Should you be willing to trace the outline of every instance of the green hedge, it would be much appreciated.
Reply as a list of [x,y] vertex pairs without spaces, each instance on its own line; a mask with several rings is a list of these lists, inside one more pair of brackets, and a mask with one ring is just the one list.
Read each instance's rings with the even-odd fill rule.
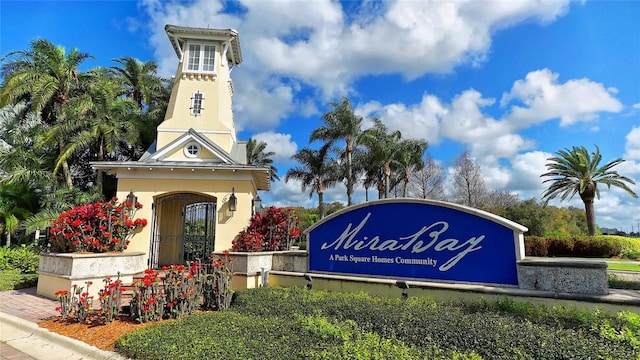
[[298,288],[260,288],[239,291],[231,310],[194,316],[181,320],[151,326],[126,335],[117,342],[117,351],[132,358],[145,359],[185,358],[194,359],[216,358],[261,359],[420,359],[424,358],[447,359],[553,359],[557,358],[574,359],[637,359],[640,355],[640,315],[622,312],[615,317],[604,312],[535,306],[504,299],[489,302],[457,303],[440,303],[424,298],[407,299],[376,297],[362,293],[357,294],[308,291]]
[[640,239],[627,238],[616,236],[602,236],[588,237],[552,238],[548,237],[539,237],[529,236],[525,237],[525,255],[530,256],[573,257],[602,258],[608,258],[621,256],[625,257],[629,257],[634,248],[629,244],[638,244],[638,253],[640,256]]
[[0,247],[0,271],[9,270],[18,270],[25,274],[33,274],[37,272],[39,261],[39,248],[35,245],[22,245],[17,247]]
[[125,335],[117,341],[116,350],[125,356],[136,359],[305,359],[431,359],[478,359],[474,355],[466,356],[433,348],[424,350],[414,346],[409,346],[396,339],[386,339],[375,333],[361,331],[355,321],[331,322],[324,317],[312,316],[305,317],[301,316],[282,318],[266,316],[253,316],[227,311],[187,317],[183,320],[168,322],[148,327]]
[[15,290],[32,287],[36,286],[38,278],[38,274],[22,274],[19,270],[10,270],[0,271],[0,291]]

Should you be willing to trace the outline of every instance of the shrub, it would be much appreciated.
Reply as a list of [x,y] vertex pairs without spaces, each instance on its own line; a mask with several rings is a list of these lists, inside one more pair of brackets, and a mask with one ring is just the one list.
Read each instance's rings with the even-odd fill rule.
[[[284,318],[290,313],[312,314],[316,316],[326,316],[331,322],[352,320],[356,322],[361,330],[373,332],[385,338],[397,338],[409,346],[424,348],[435,345],[443,349],[467,354],[476,353],[485,358],[636,358],[640,353],[639,349],[626,340],[613,342],[584,324],[579,318],[586,312],[573,309],[536,307],[528,305],[507,305],[481,308],[460,303],[438,304],[429,299],[409,298],[407,302],[400,299],[377,298],[364,294],[341,294],[321,292],[310,292],[299,289],[254,289],[239,291],[232,310],[255,317],[261,313]],[[624,329],[613,317],[601,314],[597,319],[598,328],[607,321],[619,332]]]
[[177,319],[193,313],[200,308],[200,301],[202,294],[202,283],[198,278],[197,269],[199,264],[195,263],[189,271],[184,265],[172,265],[161,268],[165,273],[165,277],[163,281],[164,287],[164,301],[166,305],[165,312],[172,318]]
[[296,243],[300,236],[299,221],[293,209],[289,208],[282,208],[270,207],[262,213],[255,214],[250,221],[250,225],[239,233],[233,241],[232,246],[234,251],[249,252],[265,251],[286,250],[290,249],[293,244]]
[[609,274],[608,276],[609,288],[618,289],[636,290],[640,290],[640,281],[637,281],[621,277],[614,274]]
[[526,256],[538,256],[542,257],[547,256],[548,252],[547,239],[542,237],[532,236],[525,237],[524,245],[525,243],[525,252]]
[[159,272],[149,269],[145,271],[145,277],[134,284],[134,289],[132,298],[130,301],[130,306],[131,316],[141,323],[153,321],[157,321],[163,318],[166,304],[160,286],[160,279],[158,278]]
[[608,258],[616,256],[620,256],[622,249],[620,242],[614,239],[599,237],[595,237],[591,238],[583,238],[575,240],[574,251],[573,256],[583,257]]
[[211,271],[201,275],[202,279],[203,309],[212,310],[221,310],[229,308],[234,292],[231,287],[231,283],[233,275],[230,267],[232,259],[228,251],[224,251],[222,256],[213,255],[211,261]]
[[620,243],[621,249],[621,256],[625,258],[635,259],[640,257],[640,238],[633,238],[618,236],[602,236],[604,237],[612,239]]
[[23,274],[18,270],[12,269],[14,270],[8,270],[0,271],[0,291],[4,291],[22,289],[36,286],[38,279],[38,274]]
[[51,250],[58,252],[104,252],[125,251],[134,232],[147,225],[147,221],[143,219],[133,219],[136,210],[143,206],[138,202],[134,204],[127,202],[118,203],[115,197],[110,201],[82,205],[60,214],[57,220],[52,222],[52,226],[50,230]]
[[354,359],[478,359],[477,356],[466,356],[454,352],[441,350],[434,346],[426,350],[407,345],[396,339],[384,338],[377,334],[360,330],[355,321],[333,322],[326,318],[313,316],[288,319],[269,316],[252,316],[240,314],[229,311],[196,315],[177,321],[154,325],[126,334],[117,341],[116,350],[127,357],[150,359],[169,359],[173,358],[198,359],[327,359],[335,360]]
[[39,261],[39,248],[36,244],[28,245],[23,244],[18,247],[0,247],[0,271],[5,270],[18,270],[22,273],[27,274],[33,274],[37,272]]
[[121,306],[122,298],[122,293],[121,289],[122,283],[118,275],[117,279],[114,281],[108,277],[103,280],[105,284],[103,289],[100,290],[99,294],[99,298],[101,306],[100,313],[100,317],[106,325],[112,322],[118,314]]
[[74,284],[72,290],[73,291],[65,290],[56,291],[55,295],[59,300],[60,306],[55,309],[60,312],[60,313],[63,318],[68,318],[73,317],[78,322],[83,322],[90,316],[92,309],[93,297],[89,295],[89,288],[93,283],[89,281],[85,283],[86,287],[86,292],[84,287],[80,287]]
[[559,237],[547,239],[548,247],[548,256],[572,256],[575,242],[575,238],[562,238]]

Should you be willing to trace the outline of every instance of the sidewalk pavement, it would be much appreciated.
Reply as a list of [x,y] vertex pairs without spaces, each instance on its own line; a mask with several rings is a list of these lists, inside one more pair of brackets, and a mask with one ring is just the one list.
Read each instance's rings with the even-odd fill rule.
[[0,292],[0,360],[121,360],[126,359],[116,353],[102,350],[78,340],[72,339],[52,332],[38,326],[37,322],[59,315],[55,310],[59,302],[36,295],[36,288]]

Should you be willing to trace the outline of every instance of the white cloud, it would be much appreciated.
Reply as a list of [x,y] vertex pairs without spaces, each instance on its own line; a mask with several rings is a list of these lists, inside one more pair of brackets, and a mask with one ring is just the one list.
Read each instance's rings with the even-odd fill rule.
[[506,190],[512,176],[513,176],[511,170],[507,168],[503,167],[493,166],[482,166],[481,169],[483,178],[486,185],[488,189]]
[[580,121],[589,121],[597,118],[599,112],[611,112],[616,113],[622,111],[622,104],[612,96],[618,91],[605,90],[602,84],[594,82],[588,79],[573,79],[563,83],[558,83],[559,74],[553,73],[548,68],[528,73],[525,79],[516,81],[509,93],[505,93],[501,100],[501,105],[506,106],[513,101],[518,101],[526,106],[512,105],[507,119],[515,125],[522,128],[551,119],[560,118],[560,125],[565,126]]
[[512,177],[507,187],[509,189],[517,189],[521,192],[521,196],[526,198],[535,197],[540,198],[541,193],[548,187],[543,183],[544,178],[539,177],[548,170],[546,168],[547,158],[554,156],[552,154],[540,151],[533,151],[517,155],[511,160]]
[[633,127],[632,129],[626,136],[625,153],[623,157],[626,160],[635,160],[640,161],[640,127]]
[[292,88],[282,83],[277,78],[264,79],[256,77],[264,74],[257,74],[250,72],[243,72],[239,71],[234,76],[234,88],[239,90],[235,91],[233,109],[236,126],[238,130],[249,129],[254,129],[261,130],[273,128],[279,124],[280,120],[295,109],[294,100],[294,92]]
[[317,206],[317,195],[314,194],[314,197],[310,198],[308,191],[302,193],[300,182],[296,180],[290,180],[288,183],[283,180],[273,183],[272,186],[271,191],[262,196],[266,206],[276,206],[280,207],[293,206],[301,206],[309,208],[312,207]]
[[259,142],[265,142],[267,145],[265,150],[276,152],[272,159],[276,162],[289,162],[291,157],[297,152],[297,144],[291,140],[291,134],[286,134],[270,132],[266,132],[253,135],[252,138]]
[[[355,113],[365,118],[376,117],[383,121],[391,130],[399,130],[402,134],[404,138],[421,138],[433,143],[440,143],[440,131],[441,119],[449,110],[433,95],[425,94],[420,103],[410,106],[400,103],[389,104],[384,106],[375,101],[369,102],[357,107]],[[364,127],[367,128],[371,125],[365,122]]]
[[[294,100],[300,89],[290,83],[300,80],[314,89],[319,89],[325,100],[350,92],[352,82],[360,76],[382,74],[400,74],[410,80],[428,73],[447,72],[459,64],[483,62],[490,47],[492,32],[529,19],[543,23],[551,21],[564,14],[568,7],[568,1],[475,2],[402,1],[379,4],[365,3],[358,7],[360,12],[347,17],[338,1],[239,1],[243,13],[225,14],[223,1],[199,0],[187,3],[144,0],[142,4],[150,19],[151,42],[161,75],[168,76],[174,73],[178,61],[164,31],[165,24],[195,27],[236,28],[240,34],[244,62],[234,75],[236,91],[234,105],[237,129],[266,129],[274,127],[291,112],[300,111],[309,116],[315,109],[308,101],[298,102]],[[426,123],[423,131],[432,129],[430,120],[425,118]]]

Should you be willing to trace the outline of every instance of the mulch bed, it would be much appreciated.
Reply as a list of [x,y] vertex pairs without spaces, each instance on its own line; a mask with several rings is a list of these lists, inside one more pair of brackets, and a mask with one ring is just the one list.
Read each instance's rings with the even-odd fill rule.
[[52,318],[38,323],[39,326],[61,335],[79,340],[107,351],[114,351],[114,347],[116,340],[124,334],[159,322],[151,322],[142,324],[130,317],[125,315],[119,315],[114,321],[109,324],[105,324],[97,317],[92,317],[83,323],[79,323],[72,319],[66,319],[59,317]]

